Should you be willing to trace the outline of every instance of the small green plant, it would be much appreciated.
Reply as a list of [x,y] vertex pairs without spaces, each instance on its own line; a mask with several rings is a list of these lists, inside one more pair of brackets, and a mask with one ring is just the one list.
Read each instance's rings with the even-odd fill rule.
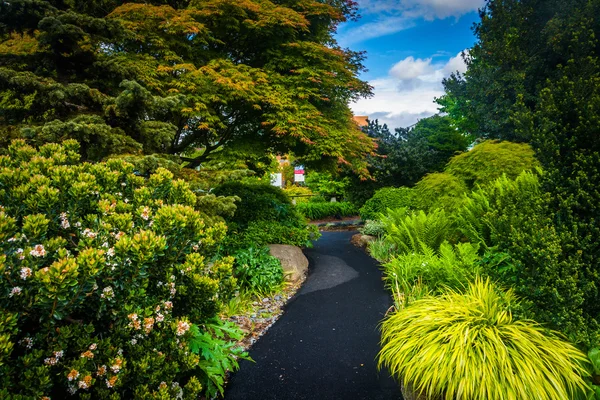
[[202,329],[196,325],[191,325],[190,330],[191,338],[189,342],[189,347],[191,352],[202,357],[198,365],[202,372],[200,377],[200,381],[206,391],[208,398],[214,398],[217,394],[224,395],[224,391],[225,377],[228,372],[236,371],[239,367],[238,359],[242,359],[251,360],[248,353],[235,343],[243,337],[243,332],[234,323],[214,318],[202,325]]
[[308,202],[297,204],[296,209],[303,215],[310,220],[317,220],[331,217],[338,218],[354,216],[358,214],[358,211],[352,203],[346,202],[329,202],[313,203]]
[[384,213],[388,209],[392,209],[405,208],[409,209],[413,207],[415,203],[414,191],[412,189],[404,187],[397,188],[387,187],[376,191],[372,198],[368,200],[359,210],[361,218],[364,220],[372,219],[370,220],[378,219],[380,213]]
[[362,228],[358,230],[364,235],[368,235],[378,237],[382,237],[385,233],[385,227],[382,221],[376,220],[367,220]]
[[387,241],[383,238],[378,238],[368,244],[368,248],[370,255],[381,263],[389,262],[394,255],[396,251],[395,245]]
[[284,277],[280,261],[276,258],[270,255],[268,247],[251,247],[246,250],[238,252],[235,257],[234,271],[242,288],[267,294],[273,292],[283,283]]
[[514,319],[511,310],[516,301],[512,291],[502,292],[489,282],[479,278],[462,293],[450,291],[438,297],[425,297],[394,313],[382,323],[382,349],[379,355],[379,365],[388,367],[393,375],[419,393],[433,399],[485,399],[489,400],[512,399],[537,399],[541,400],[572,399],[583,395],[588,389],[584,379],[590,377],[585,367],[588,358],[575,347],[532,321]]

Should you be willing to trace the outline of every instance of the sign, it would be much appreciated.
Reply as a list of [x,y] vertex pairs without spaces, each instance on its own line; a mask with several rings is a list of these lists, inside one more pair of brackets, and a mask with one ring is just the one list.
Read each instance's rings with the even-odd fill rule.
[[271,174],[271,185],[278,187],[283,187],[283,178],[282,173],[273,173],[275,174]]
[[295,167],[294,168],[294,182],[305,182],[305,174],[304,167],[302,166],[297,166]]

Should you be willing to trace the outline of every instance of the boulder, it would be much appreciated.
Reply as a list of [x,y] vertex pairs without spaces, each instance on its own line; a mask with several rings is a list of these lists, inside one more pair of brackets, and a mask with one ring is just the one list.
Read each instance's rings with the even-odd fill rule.
[[307,273],[309,264],[308,260],[299,247],[290,245],[278,245],[269,245],[270,253],[272,256],[280,260],[286,279],[291,282],[297,282],[303,278]]
[[351,243],[356,246],[359,247],[367,247],[368,244],[373,241],[376,240],[376,237],[368,235],[364,235],[359,233],[360,234],[353,235],[351,239]]

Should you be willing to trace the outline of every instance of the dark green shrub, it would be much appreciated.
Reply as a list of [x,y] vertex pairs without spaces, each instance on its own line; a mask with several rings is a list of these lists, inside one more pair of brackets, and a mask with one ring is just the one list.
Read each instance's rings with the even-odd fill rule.
[[598,340],[598,316],[589,315],[583,306],[584,296],[578,263],[566,257],[564,239],[555,229],[549,205],[549,197],[542,192],[538,176],[530,172],[524,172],[515,180],[510,180],[506,176],[498,179],[483,189],[474,192],[461,209],[457,211],[455,219],[458,228],[470,241],[482,243],[482,249],[488,249],[482,264],[484,273],[505,285],[513,287],[537,321],[546,323],[570,336],[575,342],[586,342]]
[[250,222],[259,221],[276,221],[291,226],[300,226],[302,223],[302,218],[298,215],[289,198],[281,189],[268,184],[232,182],[229,182],[215,188],[212,193],[218,196],[238,196],[241,200],[236,203],[237,207],[233,217],[227,219],[228,222],[232,222],[242,228],[247,227]]
[[280,261],[276,258],[270,255],[268,247],[250,247],[235,254],[234,272],[242,288],[266,294],[273,292],[283,283],[284,277]]
[[426,211],[437,208],[442,208],[448,211],[453,210],[460,206],[468,189],[464,183],[458,178],[447,173],[433,173],[427,175],[420,181],[416,185],[414,189],[414,204],[416,208],[426,210]]
[[331,217],[339,218],[344,217],[354,216],[358,214],[358,211],[353,204],[346,202],[325,202],[321,203],[301,203],[296,206],[297,210],[303,215],[310,220],[314,220],[323,219]]
[[526,170],[532,170],[540,165],[535,157],[533,149],[528,144],[489,140],[479,144],[469,151],[454,157],[450,160],[445,170],[445,172],[457,177],[465,183],[469,189],[473,189],[478,185],[485,185],[506,174],[508,178],[513,179],[517,177],[520,173]]
[[236,288],[232,272],[233,258],[215,258],[216,247],[226,234],[224,222],[209,223],[197,208],[197,197],[186,182],[173,179],[171,172],[160,168],[147,179],[134,175],[134,166],[119,159],[97,164],[79,163],[78,143],[48,144],[37,150],[17,140],[7,150],[7,156],[0,156],[0,355],[0,398],[40,399],[46,396],[62,399],[77,393],[82,398],[114,399],[123,398],[166,398],[176,397],[179,387],[161,388],[161,382],[178,382],[186,399],[198,398],[206,376],[203,371],[213,368],[215,360],[207,358],[205,349],[199,352],[190,351],[191,329],[214,317]]
[[269,244],[284,244],[302,247],[312,247],[312,240],[317,240],[320,236],[318,229],[315,225],[307,225],[300,227],[292,227],[283,225],[277,222],[267,221],[257,221],[252,223],[244,230],[235,232],[225,238],[225,242],[228,249],[242,249],[254,246],[261,246]]
[[378,219],[380,213],[385,213],[387,209],[406,208],[413,208],[415,201],[414,192],[412,189],[404,187],[396,188],[388,187],[377,190],[372,198],[367,201],[359,210],[361,218],[364,220],[372,219]]

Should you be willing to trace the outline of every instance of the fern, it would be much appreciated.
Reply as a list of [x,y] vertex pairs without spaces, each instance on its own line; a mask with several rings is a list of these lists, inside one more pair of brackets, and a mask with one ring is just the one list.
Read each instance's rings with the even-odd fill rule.
[[454,241],[455,233],[453,222],[444,210],[438,209],[430,213],[426,213],[422,211],[400,218],[400,211],[391,212],[382,220],[386,230],[385,240],[397,247],[398,254],[415,253],[421,252],[426,248],[430,248],[437,252],[444,241]]
[[421,247],[421,252],[399,255],[383,266],[385,283],[387,287],[393,290],[398,287],[403,287],[406,292],[412,291],[411,286],[426,286],[431,293],[440,293],[444,288],[449,287],[456,289],[461,289],[480,272],[478,250],[478,246],[463,242],[455,247],[444,241],[437,252],[427,246]]

